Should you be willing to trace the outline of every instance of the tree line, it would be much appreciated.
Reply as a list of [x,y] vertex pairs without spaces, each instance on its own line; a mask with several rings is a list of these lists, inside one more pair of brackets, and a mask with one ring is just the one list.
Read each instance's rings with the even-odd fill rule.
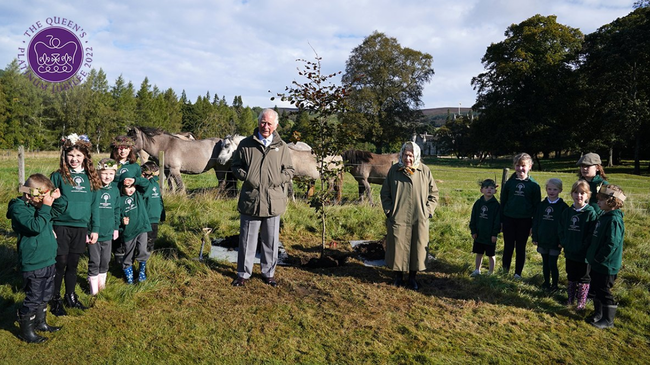
[[[640,172],[640,161],[649,151],[643,141],[650,133],[650,11],[647,0],[641,0],[627,16],[615,20],[586,35],[578,29],[557,23],[555,16],[536,15],[506,29],[505,40],[488,46],[482,60],[484,71],[470,80],[477,94],[472,114],[449,119],[435,133],[442,148],[460,156],[485,156],[506,155],[524,151],[534,156],[560,155],[570,152],[599,151],[607,160],[617,162],[624,154],[635,159],[635,172]],[[132,125],[159,127],[170,132],[190,131],[198,138],[251,133],[256,125],[256,116],[262,108],[244,106],[240,96],[235,96],[230,106],[225,99],[209,93],[190,102],[183,91],[179,98],[171,88],[163,91],[144,78],[138,90],[121,76],[110,86],[103,71],[92,71],[83,83],[65,91],[53,92],[20,73],[15,60],[0,74],[0,148],[12,148],[21,144],[30,149],[55,149],[57,139],[69,132],[87,133],[100,150],[106,151],[112,137],[123,133]],[[343,101],[329,131],[341,145],[383,152],[394,151],[415,133],[435,130],[429,120],[421,114],[423,87],[434,78],[433,56],[401,45],[396,39],[375,31],[351,52],[341,79]],[[296,104],[298,112],[282,112],[279,131],[286,140],[297,137],[308,143],[315,143],[320,132],[313,130],[311,120],[317,116]],[[314,72],[314,68],[303,71],[305,77]]]

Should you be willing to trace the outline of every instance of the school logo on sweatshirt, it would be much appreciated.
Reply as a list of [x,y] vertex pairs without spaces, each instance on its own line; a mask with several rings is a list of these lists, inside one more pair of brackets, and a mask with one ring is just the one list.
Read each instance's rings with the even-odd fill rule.
[[74,185],[71,192],[75,193],[77,192],[82,193],[86,193],[86,187],[84,186],[85,180],[83,176],[81,175],[77,175],[72,178]]
[[157,188],[153,186],[152,191],[151,197],[154,198],[159,198],[160,195]]
[[575,215],[571,217],[571,223],[568,228],[569,231],[580,231],[580,224],[579,226],[580,221],[580,217],[576,215]]
[[545,211],[545,213],[542,218],[544,220],[549,220],[553,221],[554,220],[554,216],[553,215],[554,211],[553,207],[549,206],[548,206]]
[[525,196],[525,184],[521,183],[519,183],[516,185],[516,189],[514,193],[515,196]]
[[120,169],[118,173],[120,175],[125,173],[128,172],[128,169],[124,167]]
[[128,213],[132,211],[133,210],[137,209],[137,206],[134,198],[133,197],[130,197],[126,198],[124,202],[125,202],[124,213]]
[[482,219],[488,219],[488,212],[489,210],[487,206],[483,205],[481,208],[481,213],[480,211],[479,218]]
[[111,209],[112,207],[111,200],[111,196],[109,192],[104,192],[103,194],[102,192],[100,203],[100,209]]

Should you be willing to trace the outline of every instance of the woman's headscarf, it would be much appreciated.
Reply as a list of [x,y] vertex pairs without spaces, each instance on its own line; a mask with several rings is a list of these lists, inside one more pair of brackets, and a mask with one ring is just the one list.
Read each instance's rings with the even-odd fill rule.
[[[400,169],[406,172],[410,175],[414,174],[414,170],[418,168],[420,164],[421,160],[421,151],[419,146],[415,142],[409,141],[404,143],[401,149],[399,156],[399,161]],[[414,157],[414,161],[412,167],[407,167],[404,163],[402,159],[404,152],[408,148],[412,149]]]

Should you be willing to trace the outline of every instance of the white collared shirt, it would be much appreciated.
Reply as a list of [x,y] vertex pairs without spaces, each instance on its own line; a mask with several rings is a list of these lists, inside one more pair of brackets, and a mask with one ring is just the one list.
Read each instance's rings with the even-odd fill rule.
[[272,143],[273,139],[273,134],[271,134],[268,138],[264,138],[258,131],[258,136],[261,142],[263,143],[265,147],[267,147]]

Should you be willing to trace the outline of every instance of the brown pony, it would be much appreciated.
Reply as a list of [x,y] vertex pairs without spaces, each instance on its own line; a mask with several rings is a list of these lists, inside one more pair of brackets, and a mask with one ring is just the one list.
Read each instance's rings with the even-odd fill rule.
[[230,161],[225,165],[218,164],[217,160],[222,144],[222,138],[213,138],[197,140],[185,140],[172,135],[159,129],[143,127],[135,127],[128,131],[129,136],[135,140],[135,149],[143,150],[153,156],[158,156],[160,151],[164,151],[165,171],[168,176],[168,183],[171,189],[173,181],[177,190],[184,191],[184,185],[180,174],[200,174],[213,168],[219,181],[219,187],[231,195],[236,193],[236,181],[230,170]]
[[373,204],[372,199],[370,183],[377,184],[382,184],[386,178],[389,170],[391,166],[399,161],[399,153],[387,154],[377,154],[366,151],[354,150],[346,150],[342,155],[345,165],[358,183],[359,197],[363,202],[364,196],[364,192],[370,204]]

